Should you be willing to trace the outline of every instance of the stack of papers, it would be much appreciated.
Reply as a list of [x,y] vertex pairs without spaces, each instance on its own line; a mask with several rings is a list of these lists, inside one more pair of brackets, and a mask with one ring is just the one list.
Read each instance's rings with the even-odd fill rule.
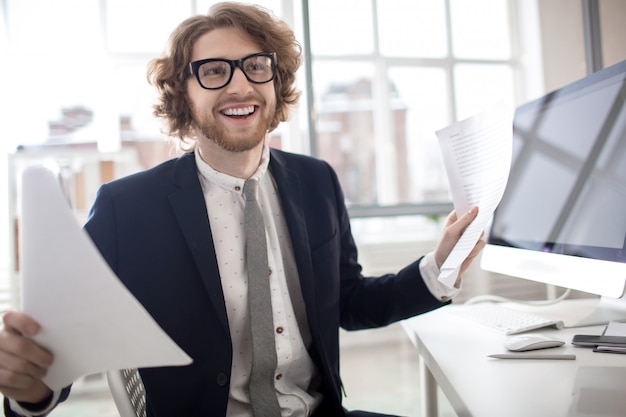
[[[603,334],[605,336],[613,336],[626,337],[626,323],[623,322],[611,321],[607,326]],[[599,345],[593,350],[597,352],[616,353],[621,353],[626,354],[626,343],[622,344],[624,345],[619,344],[603,345]]]

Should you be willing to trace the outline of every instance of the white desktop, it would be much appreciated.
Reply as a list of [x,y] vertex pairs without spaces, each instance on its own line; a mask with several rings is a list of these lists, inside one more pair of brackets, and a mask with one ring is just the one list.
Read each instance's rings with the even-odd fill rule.
[[[600,335],[604,329],[603,325],[578,328],[550,329],[541,329],[540,333],[563,340],[565,344],[560,347],[526,352],[530,355],[574,355],[576,360],[540,359],[495,359],[489,356],[509,353],[503,344],[510,337],[479,325],[470,323],[454,312],[455,304],[401,322],[406,332],[420,355],[420,386],[421,412],[415,416],[430,417],[439,416],[439,389],[443,393],[458,417],[599,417],[623,417],[626,409],[626,355],[594,352],[592,348],[576,347],[570,343],[574,335],[580,333]],[[567,300],[564,304],[574,312],[591,311],[592,305],[585,300]],[[577,399],[577,386],[582,386],[595,395],[581,404]],[[582,376],[588,371],[595,371],[595,377],[591,381]]]
[[[511,173],[502,201],[496,210],[481,261],[484,270],[601,296],[593,299],[566,300],[544,306],[504,303],[508,308],[549,316],[565,323],[565,329],[543,328],[535,331],[563,339],[564,346],[547,349],[545,353],[575,355],[577,360],[500,360],[488,356],[505,352],[504,343],[509,336],[477,324],[472,324],[457,311],[472,306],[452,305],[405,321],[403,325],[419,352],[422,362],[424,417],[437,416],[436,385],[441,388],[459,416],[610,416],[626,416],[626,355],[597,353],[591,349],[572,346],[571,341],[575,334],[601,334],[608,321],[626,321],[626,114],[626,60],[516,109],[513,129],[514,137]],[[594,392],[594,403],[581,403],[581,393]]]

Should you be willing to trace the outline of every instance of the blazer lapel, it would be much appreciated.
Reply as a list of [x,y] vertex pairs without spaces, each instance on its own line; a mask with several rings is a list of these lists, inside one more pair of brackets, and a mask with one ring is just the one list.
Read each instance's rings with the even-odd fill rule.
[[272,151],[270,162],[270,169],[277,185],[290,235],[299,276],[302,293],[306,306],[306,311],[310,329],[313,333],[317,328],[317,322],[315,308],[315,289],[312,262],[302,197],[303,191],[299,179],[298,173],[288,168],[281,156]]
[[187,244],[199,271],[201,278],[211,300],[219,319],[222,323],[226,332],[229,332],[227,316],[217,261],[205,201],[198,177],[193,152],[179,158],[174,174],[173,182],[179,189],[168,196],[169,200]]

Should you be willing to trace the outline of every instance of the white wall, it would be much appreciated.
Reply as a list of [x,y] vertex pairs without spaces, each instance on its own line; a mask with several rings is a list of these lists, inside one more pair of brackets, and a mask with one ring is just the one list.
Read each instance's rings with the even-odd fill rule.
[[[586,76],[587,72],[585,57],[582,0],[539,0],[538,4],[540,23],[542,55],[544,71],[545,92],[552,91]],[[599,0],[603,62],[605,67],[626,59],[626,0]]]

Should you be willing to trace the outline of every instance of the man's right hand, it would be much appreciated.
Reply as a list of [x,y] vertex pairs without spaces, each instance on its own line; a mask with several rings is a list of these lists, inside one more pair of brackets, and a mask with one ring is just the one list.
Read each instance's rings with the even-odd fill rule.
[[46,375],[48,367],[53,363],[53,355],[30,339],[40,331],[40,327],[38,323],[28,316],[22,313],[14,311],[8,311],[1,317],[4,325],[0,332],[0,390],[4,396],[20,402],[39,403],[51,395],[52,391],[41,379]]

